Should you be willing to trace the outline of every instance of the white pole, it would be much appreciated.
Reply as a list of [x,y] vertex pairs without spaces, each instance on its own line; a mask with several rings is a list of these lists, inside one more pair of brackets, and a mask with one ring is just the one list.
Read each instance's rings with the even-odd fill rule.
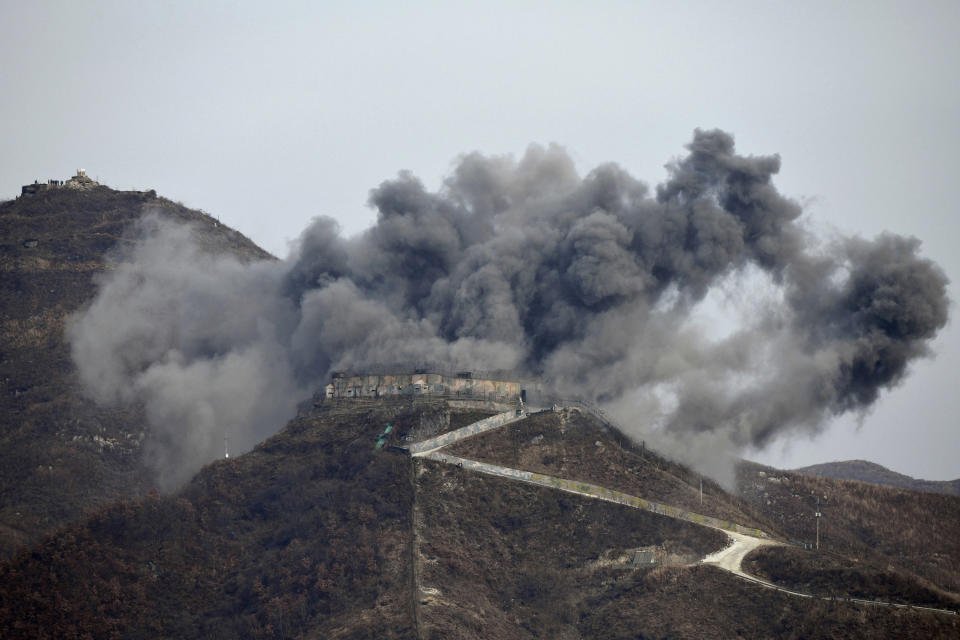
[[816,524],[816,550],[819,550],[819,520],[822,514],[819,508],[819,496],[817,499],[817,505],[815,514]]

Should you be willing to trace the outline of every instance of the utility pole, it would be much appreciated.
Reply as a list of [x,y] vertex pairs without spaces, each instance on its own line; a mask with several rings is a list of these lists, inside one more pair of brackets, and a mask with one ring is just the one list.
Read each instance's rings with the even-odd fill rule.
[[702,474],[700,477],[700,504],[703,505],[703,483]]
[[819,505],[819,495],[817,498],[817,502],[815,514],[816,528],[816,550],[819,550],[819,521],[822,515]]

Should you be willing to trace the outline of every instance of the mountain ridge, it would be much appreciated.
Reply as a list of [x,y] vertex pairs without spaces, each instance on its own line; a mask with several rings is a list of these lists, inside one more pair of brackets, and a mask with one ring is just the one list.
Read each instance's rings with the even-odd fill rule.
[[[245,454],[210,462],[183,487],[166,496],[154,491],[142,463],[142,441],[150,435],[140,406],[98,408],[80,392],[62,331],[69,316],[91,299],[108,253],[131,242],[132,225],[149,212],[194,224],[201,246],[252,261],[272,257],[211,217],[147,192],[119,192],[96,186],[82,193],[54,190],[0,204],[0,296],[5,318],[0,343],[0,371],[7,386],[0,409],[0,528],[5,534],[0,552],[0,633],[3,637],[406,638],[530,638],[957,637],[960,619],[945,614],[799,598],[745,581],[700,560],[724,547],[726,534],[688,521],[398,453],[399,445],[474,423],[488,412],[454,407],[444,401],[410,397],[304,401],[294,420]],[[705,479],[701,501],[698,474],[644,446],[634,447],[615,428],[582,411],[568,410],[537,415],[451,447],[450,453],[611,489],[770,532],[777,540],[812,541],[811,500],[820,495],[826,515],[819,554],[792,546],[769,548],[744,559],[764,579],[835,596],[913,597],[913,602],[950,609],[960,608],[960,499],[741,465],[737,495]],[[909,521],[929,520],[925,529],[889,526],[892,512]],[[375,448],[386,424],[394,425],[387,448]]]
[[846,479],[925,492],[940,493],[951,495],[960,495],[960,479],[945,481],[934,481],[914,478],[910,476],[893,471],[879,464],[859,459],[816,464],[794,469],[795,472],[839,479]]
[[64,333],[69,317],[93,299],[98,276],[109,269],[107,254],[132,243],[135,224],[149,214],[191,224],[197,240],[208,252],[228,252],[245,261],[273,258],[250,241],[211,216],[158,196],[154,191],[117,191],[101,185],[83,189],[56,188],[0,203],[0,383],[0,469],[0,530],[0,559],[9,558],[15,549],[101,505],[121,497],[143,495],[154,482],[141,464],[142,444],[150,435],[141,406],[100,407],[88,399],[80,386]]

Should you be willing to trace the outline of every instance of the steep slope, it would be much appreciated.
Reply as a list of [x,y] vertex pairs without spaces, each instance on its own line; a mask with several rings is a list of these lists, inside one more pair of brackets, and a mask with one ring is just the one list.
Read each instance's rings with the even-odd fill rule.
[[588,614],[581,619],[579,627],[584,638],[624,639],[633,638],[680,638],[725,640],[733,638],[838,639],[885,638],[954,638],[960,631],[960,624],[955,617],[882,607],[873,607],[795,597],[754,585],[708,566],[657,569],[637,573],[622,581],[615,596],[590,602]]
[[690,469],[665,458],[650,449],[636,446],[623,436],[582,411],[575,409],[556,414],[544,413],[511,425],[502,431],[482,435],[454,445],[444,451],[453,455],[596,484],[643,498],[668,504],[702,514],[777,533],[776,524],[742,504],[709,478],[703,478],[703,501],[700,496],[701,476]]
[[0,634],[4,637],[64,637],[70,634],[132,638],[173,637],[187,638],[294,637],[310,630],[319,637],[412,637],[409,566],[412,492],[408,478],[408,461],[401,456],[374,453],[373,444],[387,419],[399,424],[415,419],[408,407],[381,406],[319,412],[306,409],[285,430],[246,455],[211,464],[178,494],[107,507],[83,524],[73,525],[17,557],[16,562],[0,569]]
[[745,462],[739,468],[738,479],[741,496],[782,530],[788,538],[810,544],[815,544],[817,524],[814,512],[818,497],[822,515],[819,525],[820,549],[882,569],[892,566],[900,571],[919,576],[929,581],[929,585],[960,595],[960,501],[960,497],[899,489],[849,480],[840,480],[778,470]]
[[[435,400],[398,399],[306,403],[288,427],[246,455],[210,464],[180,493],[112,506],[18,554],[13,562],[0,566],[0,635],[6,638],[92,636],[96,637],[423,638],[516,638],[955,637],[960,630],[958,616],[798,598],[759,586],[697,560],[723,546],[725,534],[706,527],[625,506],[481,474],[390,449],[478,419]],[[576,420],[584,438],[602,439],[604,426],[583,415],[550,414],[538,417],[542,431],[566,429]],[[657,566],[636,564],[638,550],[653,551]],[[385,448],[374,446],[387,423],[395,426]],[[610,466],[606,456],[584,455]],[[581,460],[584,470],[598,465]]]
[[939,590],[912,574],[862,560],[824,551],[820,552],[795,547],[759,548],[747,557],[743,567],[752,576],[775,583],[787,589],[824,597],[849,597],[952,610],[960,610],[960,598]]
[[838,479],[846,479],[918,491],[922,491],[952,495],[960,495],[960,479],[949,481],[935,481],[916,479],[906,475],[895,472],[881,465],[863,460],[850,460],[813,465],[793,470],[800,473]]
[[127,243],[133,223],[149,212],[193,224],[201,244],[210,251],[232,253],[250,261],[270,257],[247,239],[208,216],[155,196],[154,192],[124,192],[96,186],[88,190],[56,189],[0,204],[0,429],[0,558],[6,558],[18,546],[77,517],[89,509],[121,496],[141,493],[152,484],[140,466],[140,449],[146,434],[145,420],[137,408],[118,410],[97,407],[80,394],[64,333],[66,318],[94,296],[96,275],[107,269],[106,254],[119,243]]
[[677,520],[550,489],[474,473],[429,460],[414,459],[414,472],[417,491],[416,530],[417,577],[421,594],[419,612],[424,637],[497,638],[580,637],[579,620],[590,612],[590,599],[604,599],[617,589],[620,581],[633,573],[633,549],[654,548],[664,565],[688,565],[726,544],[722,533]]

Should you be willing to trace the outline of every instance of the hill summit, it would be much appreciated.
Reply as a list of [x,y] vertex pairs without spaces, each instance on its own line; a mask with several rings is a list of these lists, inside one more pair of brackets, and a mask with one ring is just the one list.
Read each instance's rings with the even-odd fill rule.
[[64,181],[56,179],[49,179],[45,184],[35,180],[33,184],[23,185],[21,192],[21,196],[32,196],[52,189],[61,188],[80,190],[91,190],[101,185],[97,182],[89,177],[84,169],[77,169],[76,174],[68,180]]
[[143,443],[151,436],[141,405],[105,407],[94,404],[82,391],[64,334],[70,316],[93,300],[98,280],[109,269],[107,254],[132,244],[135,224],[148,214],[192,224],[197,241],[209,252],[228,253],[249,261],[271,257],[247,239],[208,215],[156,196],[155,192],[119,191],[99,185],[81,172],[66,184],[0,203],[0,380],[3,386],[0,401],[0,555],[4,559],[18,547],[77,518],[90,509],[123,496],[135,496],[146,492],[155,482],[144,468],[142,457]]
[[922,491],[955,495],[960,495],[960,479],[949,481],[933,481],[913,478],[909,476],[895,472],[881,465],[863,460],[850,460],[818,464],[796,469],[797,472],[831,478],[856,480],[864,482],[908,489],[916,491]]

